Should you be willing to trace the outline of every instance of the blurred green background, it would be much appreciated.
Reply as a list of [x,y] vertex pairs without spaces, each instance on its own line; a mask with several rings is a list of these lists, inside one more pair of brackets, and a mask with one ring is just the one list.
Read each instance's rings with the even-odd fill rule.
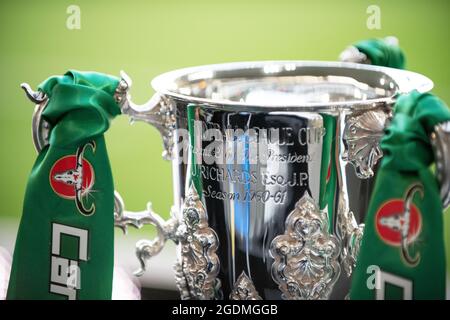
[[[122,68],[132,77],[134,83],[132,92],[135,102],[143,103],[154,93],[149,84],[151,79],[162,72],[193,65],[250,60],[336,60],[340,52],[348,45],[358,40],[389,35],[397,36],[407,56],[407,69],[425,74],[435,82],[434,93],[450,103],[449,42],[450,18],[450,0],[408,1],[283,1],[252,1],[232,0],[222,1],[190,0],[124,1],[84,0],[34,1],[14,0],[0,3],[0,70],[4,73],[1,80],[0,111],[0,188],[1,192],[0,217],[19,218],[27,177],[36,156],[31,140],[30,123],[33,107],[18,86],[22,82],[28,82],[34,88],[50,75],[64,73],[67,69],[92,70],[117,75]],[[130,127],[127,118],[117,118],[107,135],[107,140],[116,186],[124,198],[128,209],[141,210],[150,199],[156,211],[167,216],[172,202],[171,181],[171,165],[161,159],[162,142],[156,130],[142,123]],[[81,30],[70,30],[66,27],[67,7],[74,4],[81,8]],[[370,4],[381,7],[381,30],[369,30],[366,25],[369,14],[365,12]]]

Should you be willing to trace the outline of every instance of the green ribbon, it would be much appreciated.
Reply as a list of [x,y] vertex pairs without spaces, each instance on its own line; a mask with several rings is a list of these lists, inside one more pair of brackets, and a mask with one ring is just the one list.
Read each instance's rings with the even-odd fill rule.
[[190,178],[189,185],[192,183],[196,189],[197,193],[202,197],[202,189],[203,191],[202,183],[201,174],[200,176],[201,169],[201,165],[197,162],[198,152],[199,152],[197,143],[201,141],[201,137],[196,137],[196,133],[195,122],[198,116],[197,114],[199,110],[198,106],[194,104],[189,104],[187,107],[187,114],[189,135],[191,156],[190,160],[191,166],[191,170],[188,179]]
[[16,241],[7,299],[110,299],[112,291],[113,257],[114,236],[113,227],[114,189],[112,175],[103,134],[109,127],[111,119],[121,112],[113,96],[119,80],[111,76],[90,72],[70,71],[63,76],[52,77],[43,82],[38,88],[49,96],[49,101],[41,116],[52,126],[48,145],[40,152],[32,169],[27,185],[21,221]]
[[443,102],[431,94],[421,94],[415,91],[399,98],[394,108],[394,117],[380,143],[384,154],[376,179],[376,183],[366,219],[364,233],[355,271],[353,275],[350,299],[410,299],[445,299],[445,283],[446,267],[443,228],[443,210],[437,181],[429,167],[434,162],[433,152],[429,137],[438,123],[450,120],[450,111]]
[[399,46],[391,44],[384,39],[370,39],[368,40],[364,40],[359,42],[354,45],[358,50],[366,55],[370,60],[373,65],[383,66],[395,68],[404,69],[405,65],[405,58],[403,53]]

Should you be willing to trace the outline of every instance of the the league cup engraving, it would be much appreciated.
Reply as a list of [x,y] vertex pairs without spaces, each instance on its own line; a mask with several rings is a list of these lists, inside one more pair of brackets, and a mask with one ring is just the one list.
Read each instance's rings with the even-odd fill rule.
[[[269,202],[276,204],[285,204],[288,189],[294,187],[307,188],[309,179],[308,165],[315,161],[320,163],[321,152],[313,152],[309,150],[316,144],[319,151],[326,129],[322,126],[321,119],[317,118],[304,127],[296,128],[291,127],[249,126],[246,122],[245,126],[240,127],[229,123],[221,130],[221,124],[205,120],[195,120],[195,136],[202,140],[202,144],[192,148],[191,152],[194,154],[197,162],[193,169],[192,175],[203,181],[212,182],[203,188],[203,197],[222,201],[229,200],[245,203],[259,202],[263,204]],[[304,170],[282,170],[295,165],[303,165]],[[216,188],[212,184],[220,186],[227,185],[233,185],[232,190],[226,190],[222,187]],[[296,146],[304,148],[303,154]],[[250,119],[252,115],[241,115]],[[275,117],[283,117],[282,112]],[[297,113],[298,117],[305,116]]]

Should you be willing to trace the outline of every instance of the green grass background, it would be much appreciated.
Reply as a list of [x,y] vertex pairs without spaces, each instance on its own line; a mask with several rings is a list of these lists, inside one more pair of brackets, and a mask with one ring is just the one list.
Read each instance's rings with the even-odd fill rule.
[[[21,82],[29,82],[33,87],[51,75],[64,73],[67,69],[92,70],[117,75],[124,68],[134,81],[132,92],[135,102],[143,103],[154,93],[149,84],[151,79],[162,72],[188,66],[234,61],[283,59],[336,60],[341,50],[356,40],[393,35],[399,38],[407,57],[407,68],[425,74],[435,82],[434,93],[450,103],[449,45],[450,13],[450,0],[408,1],[347,1],[244,1],[240,0],[212,1],[191,0],[123,1],[86,0],[32,1],[0,1],[0,68],[1,72],[0,117],[0,217],[20,217],[26,180],[36,156],[31,140],[30,123],[33,106],[18,87]],[[115,119],[111,129],[106,135],[116,186],[124,198],[129,209],[141,210],[150,199],[156,210],[167,217],[172,200],[170,164],[161,159],[162,143],[157,130],[139,122],[130,128],[126,117]],[[66,29],[67,6],[75,4],[81,7],[81,30]],[[366,27],[367,7],[373,4],[381,7],[381,30],[370,30]]]

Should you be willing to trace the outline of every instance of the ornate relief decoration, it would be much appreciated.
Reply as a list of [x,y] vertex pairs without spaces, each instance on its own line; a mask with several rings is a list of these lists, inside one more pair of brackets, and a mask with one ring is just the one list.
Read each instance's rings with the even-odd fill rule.
[[295,208],[286,219],[285,228],[285,233],[274,238],[272,242],[270,251],[272,256],[275,260],[272,266],[272,278],[279,285],[283,299],[307,300],[312,299],[327,299],[340,274],[340,266],[338,260],[340,252],[340,245],[337,238],[328,232],[328,218],[325,212],[320,210],[311,197],[306,192],[303,197],[297,202]]
[[366,179],[372,177],[374,173],[373,169],[378,161],[383,155],[380,145],[380,141],[384,133],[384,128],[390,115],[382,110],[371,110],[355,116],[349,116],[346,122],[343,134],[345,149],[343,155],[343,159],[353,164],[356,174],[359,178]]
[[230,300],[262,300],[257,291],[251,279],[247,276],[245,272],[243,271],[236,281],[230,295]]
[[219,243],[218,238],[214,230],[208,226],[206,211],[198,195],[194,185],[191,185],[189,192],[184,204],[182,221],[177,231],[181,249],[181,261],[178,262],[177,283],[181,290],[182,298],[187,298],[186,292],[189,292],[190,298],[204,300],[218,298],[220,289],[220,282],[217,278],[219,270],[219,259],[216,253]]

